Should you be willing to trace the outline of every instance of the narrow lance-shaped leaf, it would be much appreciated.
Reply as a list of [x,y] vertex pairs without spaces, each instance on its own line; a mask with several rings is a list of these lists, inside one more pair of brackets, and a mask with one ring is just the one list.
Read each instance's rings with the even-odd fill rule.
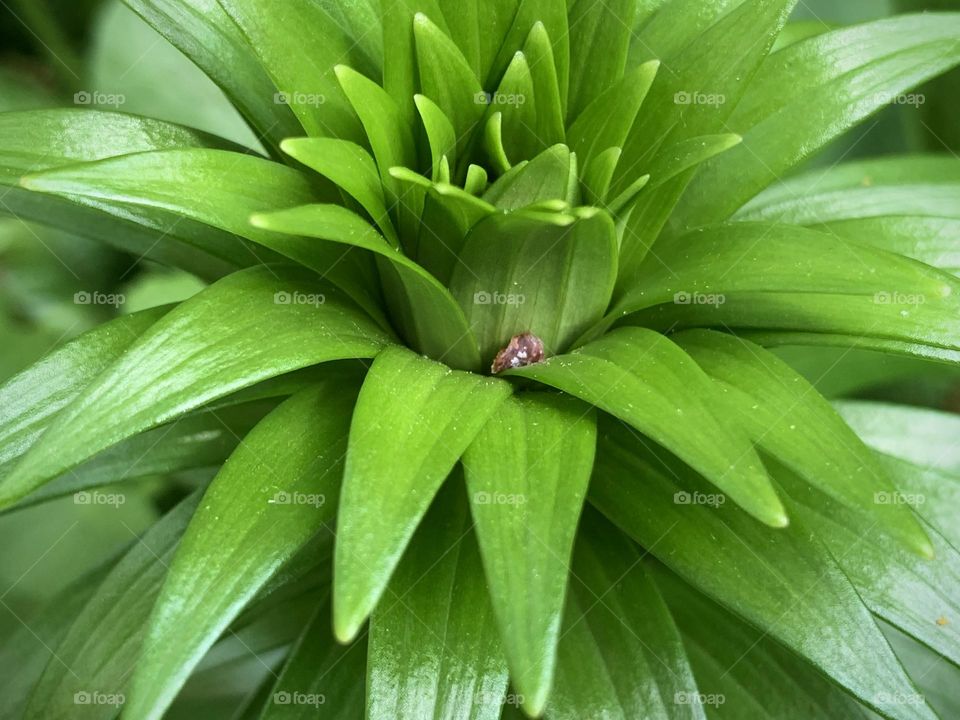
[[[149,329],[120,359],[95,379],[46,432],[6,480],[1,498],[7,501],[21,497],[51,477],[134,434],[167,421],[205,403],[261,381],[303,367],[337,359],[372,357],[389,339],[355,307],[307,272],[278,266],[274,268],[256,268],[234,274],[194,296]],[[268,327],[269,342],[263,342]]]
[[442,483],[480,429],[511,392],[506,382],[456,371],[397,347],[384,350],[376,359],[362,388],[352,423],[338,520],[335,565],[334,606],[334,629],[341,642],[354,638],[382,595],[402,553]]
[[802,657],[864,703],[892,720],[932,719],[936,717],[924,702],[901,704],[896,698],[914,694],[913,686],[852,585],[804,519],[791,516],[791,527],[773,532],[718,496],[696,473],[658,452],[645,451],[626,429],[610,423],[601,429],[598,463],[591,487],[590,502],[684,579]]
[[741,719],[764,717],[773,720],[794,720],[799,717],[815,720],[833,720],[840,717],[852,720],[867,720],[874,715],[796,655],[771,638],[694,590],[663,566],[649,563],[648,567],[680,630],[686,651],[699,685],[697,697],[681,696],[683,701],[712,709],[719,717]]
[[687,331],[674,336],[674,340],[718,383],[722,392],[723,406],[729,408],[731,418],[744,428],[756,445],[791,467],[807,481],[852,511],[868,516],[871,523],[878,524],[878,531],[890,533],[915,551],[930,557],[933,552],[929,539],[908,507],[875,503],[876,495],[893,492],[894,486],[871,452],[814,388],[776,356],[745,340],[710,331]]
[[[364,686],[358,679],[365,673],[367,642],[365,636],[348,646],[337,644],[330,628],[331,603],[327,601],[319,605],[314,616],[294,646],[278,678],[269,678],[269,687],[262,713],[255,716],[261,720],[363,720],[365,707]],[[294,698],[302,698],[304,702],[292,703]]]
[[242,31],[216,0],[123,0],[127,5],[142,17],[172,44],[188,57],[221,88],[268,147],[276,152],[282,139],[297,134],[300,126],[289,105],[276,102],[278,89],[258,61]]
[[332,380],[297,394],[272,412],[253,430],[211,483],[175,554],[149,624],[148,639],[136,670],[125,712],[144,719],[160,718],[197,662],[258,590],[312,537],[326,527],[336,511],[347,434],[356,388]]
[[257,215],[252,218],[253,225],[286,234],[271,243],[272,248],[306,265],[310,265],[315,244],[310,238],[318,238],[369,250],[386,260],[380,267],[394,316],[408,341],[417,349],[427,355],[441,359],[447,364],[460,369],[475,370],[481,365],[476,340],[461,309],[448,290],[429,273],[400,252],[390,247],[382,237],[362,219],[344,208],[333,205],[309,205],[273,213]]
[[704,703],[697,702],[700,693],[677,629],[670,613],[642,562],[642,556],[634,544],[593,509],[585,512],[576,548],[563,635],[560,646],[557,681],[546,715],[559,720],[576,720],[587,717],[603,717],[612,720],[628,720],[641,717],[650,720],[704,720]]
[[471,532],[460,472],[455,473],[439,493],[371,618],[367,675],[369,720],[419,720],[430,716],[454,720],[497,720],[506,695],[507,671],[475,539]]
[[575,119],[597,97],[606,91],[623,74],[637,8],[636,0],[614,0],[603,2],[591,0],[570,0],[569,5],[571,69],[568,116]]
[[626,422],[675,454],[702,474],[755,517],[778,528],[787,525],[787,517],[760,460],[746,436],[736,427],[719,421],[712,411],[710,398],[718,391],[711,381],[686,353],[664,336],[649,330],[631,328],[616,331],[571,353],[513,371],[508,374],[531,378],[575,396]]
[[[690,228],[724,219],[799,162],[912,87],[960,63],[960,51],[954,43],[960,30],[960,13],[933,13],[895,17],[828,32],[798,43],[767,59],[729,123],[732,130],[744,136],[744,146],[710,163],[691,187],[680,209],[678,227]],[[817,106],[816,114],[805,111]]]
[[0,388],[0,468],[9,469],[9,464],[25,453],[51,422],[58,412],[68,405],[101,372],[115,362],[136,339],[169,311],[170,307],[166,306],[143,311],[124,316],[98,326],[54,351],[44,359],[5,382]]
[[33,720],[59,719],[66,720],[76,717],[78,702],[86,705],[84,716],[105,720],[115,717],[124,700],[130,679],[129,671],[144,644],[144,627],[161,586],[174,550],[199,501],[199,492],[185,500],[158,522],[141,538],[135,538],[132,547],[106,577],[86,604],[55,651],[56,656],[37,683],[24,717]]
[[515,687],[525,700],[524,708],[535,716],[542,711],[551,687],[574,536],[592,468],[596,442],[595,415],[592,409],[573,399],[537,392],[509,399],[487,423],[465,453],[463,460],[472,510],[492,599]]

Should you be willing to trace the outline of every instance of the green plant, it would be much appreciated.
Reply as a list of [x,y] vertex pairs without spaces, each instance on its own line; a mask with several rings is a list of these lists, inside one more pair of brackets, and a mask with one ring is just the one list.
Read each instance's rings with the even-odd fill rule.
[[[219,85],[259,136],[262,154],[186,127],[99,109],[64,109],[0,113],[0,173],[5,209],[192,273],[212,283],[186,302],[118,317],[82,335],[0,387],[0,504],[15,509],[72,493],[96,503],[121,490],[104,482],[217,467],[120,559],[91,574],[50,603],[57,651],[43,669],[24,663],[7,680],[25,717],[113,716],[123,695],[125,718],[161,718],[190,677],[213,686],[229,681],[236,657],[290,647],[281,672],[266,675],[240,713],[269,717],[490,718],[518,711],[555,718],[935,717],[914,664],[928,651],[960,664],[956,456],[945,448],[960,424],[952,415],[877,403],[831,403],[770,348],[793,346],[853,348],[956,365],[960,354],[955,205],[960,173],[953,158],[903,157],[844,165],[776,182],[814,152],[912,87],[960,63],[960,14],[907,15],[854,27],[783,34],[793,0],[384,0],[126,0]],[[946,718],[958,706],[942,683],[926,694]]]

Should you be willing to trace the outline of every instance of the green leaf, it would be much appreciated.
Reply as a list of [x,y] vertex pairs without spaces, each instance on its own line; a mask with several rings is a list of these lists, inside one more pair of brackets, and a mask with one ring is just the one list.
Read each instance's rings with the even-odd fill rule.
[[472,134],[485,112],[484,104],[478,101],[482,91],[481,84],[461,52],[449,37],[423,13],[418,13],[414,19],[414,26],[421,92],[436,103],[451,122],[454,130],[458,156],[464,156]]
[[405,118],[401,108],[387,92],[373,81],[344,65],[337,65],[336,70],[337,78],[359,117],[374,154],[386,194],[388,206],[395,207],[395,217],[404,239],[414,234],[420,211],[420,204],[415,193],[413,198],[406,197],[397,180],[389,174],[392,167],[416,167],[417,155],[412,122]]
[[3,503],[18,499],[48,479],[135,434],[168,421],[207,402],[280,374],[331,360],[372,357],[389,339],[353,305],[317,281],[311,273],[279,267],[254,268],[236,273],[194,296],[157,322],[72,402],[6,479],[0,498]]
[[363,139],[362,131],[351,106],[341,90],[333,67],[340,64],[352,65],[375,76],[378,70],[361,51],[361,46],[345,34],[321,3],[311,0],[218,0],[240,28],[260,62],[282,94],[273,101],[288,104],[309,136],[324,136],[356,141]]
[[456,157],[457,134],[450,120],[441,108],[429,98],[423,95],[416,95],[415,101],[429,140],[432,158],[432,172],[431,177],[434,182],[440,182],[442,164],[444,157],[452,165],[456,166]]
[[522,47],[536,24],[542,23],[551,41],[562,107],[566,112],[570,74],[570,42],[571,30],[568,23],[567,0],[520,0],[510,30],[500,46],[498,55],[483,83],[484,88],[495,87],[503,76],[514,57],[516,50]]
[[576,119],[587,106],[617,82],[622,77],[626,63],[628,50],[637,9],[637,0],[613,0],[609,2],[596,2],[592,0],[569,0],[570,48],[570,63],[571,67],[568,116]]
[[[0,388],[0,468],[6,468],[29,449],[61,410],[68,405],[105,369],[115,362],[135,340],[169,311],[170,307],[160,307],[124,316],[100,325],[52,352],[47,357],[5,382]],[[0,483],[0,495],[4,494],[4,485]]]
[[502,210],[508,211],[515,210],[547,200],[564,199],[567,195],[568,181],[571,165],[571,154],[569,148],[562,144],[558,144],[542,152],[532,160],[514,166],[487,189],[483,196],[484,200]]
[[611,147],[599,154],[587,164],[581,181],[583,186],[584,194],[587,203],[604,208],[604,202],[608,196],[613,176],[622,153],[621,147]]
[[368,704],[367,717],[371,720],[417,720],[430,717],[470,720],[498,720],[506,694],[507,668],[503,656],[475,539],[471,535],[459,473],[442,489],[412,541],[371,619],[369,635],[369,658],[367,670]]
[[796,346],[806,346],[844,348],[852,351],[863,350],[935,361],[946,364],[960,364],[960,352],[914,343],[850,335],[818,333],[765,331],[755,331],[743,330],[737,334],[765,347]]
[[[400,118],[410,127],[414,126],[416,115],[413,96],[420,91],[414,31],[414,21],[417,14],[421,12],[439,26],[441,30],[446,31],[443,15],[436,0],[381,0],[383,26],[392,30],[384,33],[384,60],[383,87],[392,99]],[[413,163],[392,163],[412,167]]]
[[[93,594],[111,569],[109,562],[86,573],[57,593],[27,618],[28,624],[20,615],[15,616],[19,623],[12,632],[5,632],[0,650],[0,661],[7,670],[0,677],[0,690],[5,702],[0,711],[0,717],[4,720],[22,720],[26,706],[30,699],[32,689],[53,660],[50,649],[58,646]],[[13,614],[8,604],[4,602],[4,609]]]
[[78,696],[97,694],[98,700],[81,703],[90,705],[86,716],[107,719],[116,715],[123,701],[130,675],[129,670],[136,660],[144,641],[143,629],[161,586],[169,562],[199,499],[197,492],[185,500],[158,522],[141,538],[136,538],[132,547],[106,577],[86,604],[54,652],[55,657],[37,683],[24,717],[33,720],[71,719],[77,716]]
[[293,158],[323,175],[356,200],[371,217],[394,248],[399,246],[399,239],[389,216],[379,173],[374,160],[363,147],[343,140],[324,138],[297,138],[285,140],[282,144],[282,150]]
[[[724,503],[696,473],[659,453],[648,453],[625,430],[610,423],[602,428],[597,467],[591,487],[590,501],[679,576],[774,639],[784,644],[865,704],[894,720],[935,717],[924,703],[901,704],[895,698],[913,694],[913,686],[873,621],[872,616],[832,557],[801,518],[792,517],[791,527],[775,531],[765,528],[736,507]],[[829,628],[829,633],[811,633],[811,628]]]
[[[252,213],[321,201],[330,193],[323,191],[305,174],[265,159],[214,150],[181,150],[140,154],[80,165],[28,176],[21,182],[32,189],[62,196],[74,202],[133,220],[159,233],[178,227],[195,225],[202,230],[197,241],[202,249],[214,249],[243,265],[258,264],[282,260],[280,256],[255,244],[269,244],[270,234],[255,229],[248,221]],[[346,255],[337,248],[321,246],[315,249],[318,264],[324,268],[324,275],[347,292],[371,314],[377,316],[379,304],[371,289],[375,287],[375,270],[360,254]]]
[[[864,602],[874,613],[948,658],[955,664],[960,664],[960,629],[955,622],[941,625],[937,620],[960,617],[960,553],[938,533],[932,530],[928,533],[931,540],[931,557],[920,559],[889,538],[876,523],[844,507],[812,488],[788,471],[774,473],[792,502],[788,503],[792,513],[799,514],[836,557],[839,565],[858,591]],[[908,511],[925,503],[925,496],[905,492],[877,492],[872,501],[880,506],[899,506]]]
[[603,717],[612,720],[629,720],[633,718],[704,720],[703,706],[695,702],[685,703],[681,699],[698,696],[696,683],[677,629],[669,611],[643,564],[636,546],[594,511],[587,510],[578,540],[558,664],[557,681],[546,715],[553,720],[574,720]]
[[[367,643],[365,637],[348,646],[338,645],[328,625],[332,606],[329,601],[319,605],[314,617],[306,627],[291,652],[279,677],[270,689],[266,706],[262,714],[256,715],[262,720],[292,720],[296,718],[320,720],[363,720],[365,703],[364,686],[358,680],[365,672]],[[304,701],[296,704],[292,702],[295,697]]]
[[551,688],[574,537],[591,472],[596,441],[595,413],[575,399],[541,393],[527,393],[504,403],[474,439],[463,459],[472,512],[491,594],[514,685],[525,699],[524,707],[534,717],[542,711]]
[[956,717],[960,712],[960,669],[955,665],[943,661],[942,657],[891,626],[881,624],[889,642],[926,699],[942,718]]
[[810,230],[783,225],[737,223],[698,230],[657,246],[656,255],[647,258],[633,288],[617,301],[607,320],[612,322],[635,309],[660,306],[636,319],[660,326],[701,326],[785,329],[868,336],[919,343],[947,349],[960,349],[955,331],[960,293],[960,284],[951,276],[897,255],[862,246],[856,246]]
[[736,214],[735,220],[777,222],[808,226],[855,243],[868,245],[916,259],[930,265],[960,274],[960,253],[957,242],[960,231],[960,213],[957,208],[960,197],[960,175],[952,159],[929,156],[905,156],[844,164],[825,171],[811,172],[778,184],[761,193]]
[[[333,205],[310,205],[269,214],[257,215],[252,219],[253,225],[289,235],[271,243],[272,248],[304,264],[310,264],[312,250],[315,245],[309,238],[319,238],[368,250],[387,260],[381,267],[381,276],[387,283],[388,296],[394,290],[390,304],[406,338],[420,351],[432,357],[441,358],[448,364],[463,369],[475,370],[481,364],[476,342],[461,308],[447,289],[423,268],[392,247],[362,219],[344,208]],[[395,285],[388,283],[393,277]]]
[[324,529],[335,513],[350,417],[357,390],[334,380],[297,394],[272,412],[251,432],[210,485],[175,554],[149,624],[146,646],[136,669],[126,712],[138,718],[159,719],[197,662],[258,590],[313,536]]
[[523,47],[524,56],[528,59],[532,82],[533,94],[532,100],[536,110],[534,130],[539,142],[538,151],[565,141],[564,111],[551,39],[543,23],[539,21],[533,27]]
[[960,418],[955,414],[930,409],[866,401],[842,401],[833,404],[843,418],[866,443],[881,452],[910,462],[920,467],[934,469],[960,476],[960,448],[955,441],[960,434]]
[[651,61],[627,71],[622,79],[590,103],[580,114],[567,133],[567,142],[582,161],[588,162],[609,147],[622,147],[660,67],[659,61]]
[[282,139],[297,134],[300,126],[288,105],[275,102],[277,88],[258,60],[243,33],[216,0],[124,0],[124,2],[193,62],[224,91],[230,101],[241,113],[267,147],[276,152]]
[[361,391],[353,418],[338,520],[334,588],[334,629],[341,642],[353,638],[380,598],[404,550],[439,487],[484,424],[511,392],[506,382],[452,370],[396,346],[385,350],[376,358]]
[[489,362],[517,334],[531,332],[542,340],[548,353],[564,352],[576,338],[601,317],[609,302],[616,274],[616,235],[612,220],[605,212],[590,208],[564,226],[522,214],[492,215],[478,223],[468,235],[451,280],[451,292],[463,308],[480,345],[481,359]]
[[437,0],[449,30],[449,34],[468,62],[474,74],[485,85],[489,77],[490,72],[516,17],[520,0]]
[[721,423],[712,412],[718,391],[707,375],[676,345],[660,334],[640,328],[618,330],[569,354],[507,373],[531,378],[577,397],[626,422],[672,452],[702,474],[755,517],[770,525],[781,527],[787,525],[787,517],[760,460],[746,436],[728,423]]
[[220,411],[204,410],[178,420],[171,424],[135,436],[101,453],[92,459],[58,478],[43,485],[10,509],[16,510],[70,494],[79,495],[74,502],[81,502],[85,491],[105,485],[155,476],[166,476],[187,471],[214,468],[222,464],[249,430],[264,416],[268,403],[259,402],[226,408]]
[[834,720],[838,718],[865,720],[875,716],[797,656],[759,630],[751,627],[681,581],[676,575],[659,565],[650,565],[656,584],[679,627],[688,656],[699,685],[699,697],[683,699],[713,708],[717,717],[747,720],[760,717],[776,720],[795,720],[800,717],[816,720]]
[[501,116],[501,142],[507,158],[531,158],[545,149],[546,145],[538,134],[539,115],[537,109],[535,87],[530,65],[523,51],[516,51],[495,92],[489,97],[488,118],[498,112]]
[[[744,146],[708,164],[691,187],[679,211],[679,227],[692,227],[725,219],[765,187],[833,139],[889,103],[890,99],[960,63],[960,51],[954,43],[960,28],[960,13],[933,13],[889,18],[825,33],[795,44],[771,56],[764,64],[729,123],[730,129],[744,136]],[[807,110],[816,106],[816,114]]]
[[163,233],[144,230],[125,218],[104,218],[99,212],[65,201],[36,195],[17,186],[24,174],[129,154],[178,148],[223,147],[226,143],[211,136],[161,121],[96,110],[58,109],[51,110],[3,113],[0,117],[0,186],[5,187],[0,202],[0,210],[27,220],[33,220],[104,242],[138,256],[142,256],[167,265],[184,268],[206,279],[217,279],[240,266],[222,248],[230,243],[225,239],[219,244],[203,245],[187,227],[169,218]]
[[672,337],[718,384],[730,414],[756,445],[791,468],[813,486],[854,514],[859,514],[881,533],[890,533],[916,552],[932,557],[933,549],[926,534],[908,507],[876,503],[876,496],[891,493],[894,487],[881,464],[816,390],[784,362],[762,348],[742,339],[716,332],[693,330]]

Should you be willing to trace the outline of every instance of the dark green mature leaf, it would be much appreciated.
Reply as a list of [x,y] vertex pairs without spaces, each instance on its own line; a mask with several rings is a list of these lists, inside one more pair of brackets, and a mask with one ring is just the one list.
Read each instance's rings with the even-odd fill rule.
[[[204,226],[202,247],[229,248],[229,256],[242,265],[281,260],[280,256],[253,243],[268,244],[271,234],[255,229],[249,222],[250,214],[265,210],[271,210],[325,200],[331,193],[303,173],[260,158],[212,150],[182,150],[141,154],[81,165],[29,176],[22,181],[28,188],[62,196],[74,202],[127,218],[158,232],[168,231],[171,220],[175,226],[193,223]],[[377,315],[378,301],[370,294],[375,284],[375,269],[359,255],[346,255],[336,247],[318,246],[316,265],[324,267],[324,275],[347,292],[371,314]]]
[[277,266],[252,269],[233,274],[182,304],[145,332],[118,361],[97,377],[56,420],[6,480],[1,497],[4,502],[20,498],[50,478],[133,435],[170,420],[205,403],[261,381],[303,367],[331,360],[372,357],[390,339],[357,309],[333,290],[317,282],[310,272]]
[[307,0],[218,0],[248,38],[250,46],[282,95],[276,101],[288,104],[309,135],[335,137],[356,141],[363,139],[362,131],[351,106],[341,90],[333,66],[349,63],[376,76],[377,69],[361,51],[361,46],[347,36],[325,10],[321,3]]
[[576,720],[601,717],[616,720],[648,719],[701,720],[705,717],[702,705],[694,701],[700,696],[680,636],[669,611],[643,564],[637,547],[592,510],[584,514],[584,526],[578,538],[563,637],[561,641],[555,690],[546,714],[552,720]]
[[377,357],[363,385],[353,419],[338,521],[334,589],[334,629],[340,641],[352,639],[381,597],[403,551],[428,508],[431,500],[466,448],[512,390],[506,382],[452,370],[399,347],[386,349]]
[[50,110],[5,113],[0,116],[0,187],[5,188],[0,201],[0,210],[99,240],[134,254],[188,270],[208,279],[217,279],[240,266],[224,248],[231,245],[222,238],[220,246],[204,243],[197,233],[175,218],[168,218],[163,233],[145,231],[125,217],[105,218],[99,213],[67,202],[38,196],[17,186],[24,174],[134,153],[180,148],[225,147],[225,142],[199,132],[161,121],[96,110],[57,109]]
[[[98,326],[51,353],[44,359],[5,382],[0,388],[0,469],[8,469],[13,461],[24,454],[50,424],[57,413],[73,401],[87,385],[105,369],[115,362],[136,339],[169,311],[170,307],[160,307],[124,316]],[[0,496],[5,496],[5,486],[0,482]]]
[[[751,81],[797,0],[749,0],[724,13],[733,3],[722,1],[683,0],[669,3],[655,20],[666,22],[648,27],[648,37],[636,41],[660,51],[643,59],[659,58],[670,71],[659,72],[644,102],[644,110],[631,130],[617,173],[614,186],[618,193],[638,174],[638,169],[681,141],[700,136],[732,132],[726,121]],[[640,263],[656,240],[694,173],[691,169],[654,191],[647,193],[630,219],[621,249],[621,276],[628,281],[637,276]]]
[[451,280],[451,291],[466,313],[469,324],[478,339],[483,360],[492,360],[514,335],[529,331],[539,336],[550,354],[563,351],[602,315],[609,303],[616,275],[616,235],[613,222],[608,214],[593,208],[585,208],[576,216],[572,215],[561,225],[521,213],[492,215],[478,223],[467,238]]
[[84,717],[109,719],[115,717],[123,701],[132,666],[143,644],[143,630],[177,544],[199,501],[199,492],[185,500],[152,527],[142,538],[138,538],[130,550],[110,572],[84,607],[57,648],[54,657],[36,686],[24,717],[33,720],[71,719],[76,717],[78,704],[89,705],[84,710]]
[[[249,430],[263,417],[272,403],[256,402],[218,410],[204,410],[178,420],[171,424],[135,436],[101,453],[89,461],[42,486],[11,508],[15,510],[75,493],[75,502],[82,503],[88,490],[101,486],[156,476],[165,476],[193,470],[212,469],[222,464]],[[115,492],[124,492],[119,487]]]
[[293,720],[298,718],[320,720],[363,720],[365,707],[364,686],[359,680],[365,669],[367,644],[365,637],[346,647],[336,643],[329,626],[332,603],[326,602],[318,606],[314,617],[306,627],[286,662],[279,677],[269,690],[263,713],[257,716],[262,720]]
[[159,719],[197,662],[258,590],[313,536],[320,532],[336,511],[343,458],[356,389],[336,380],[297,394],[265,418],[244,441],[210,485],[177,550],[151,619],[147,644],[137,667],[126,711],[134,717]]
[[616,331],[569,354],[508,373],[531,378],[575,396],[630,424],[696,469],[754,516],[770,525],[781,527],[787,525],[787,517],[760,460],[749,441],[738,429],[718,420],[711,408],[718,391],[710,379],[679,347],[660,334],[639,328],[630,328]]
[[17,624],[12,632],[4,633],[0,653],[0,662],[6,670],[0,677],[0,690],[5,701],[0,708],[0,719],[5,720],[22,720],[26,706],[30,699],[31,691],[48,666],[58,661],[51,655],[51,649],[58,646],[75,620],[111,569],[112,562],[108,562],[88,572],[56,594],[26,619],[15,613],[6,602],[2,603],[5,610],[16,618]]
[[[793,502],[787,504],[794,513],[800,514],[833,553],[842,569],[874,613],[960,665],[960,628],[954,623],[941,624],[943,618],[960,618],[960,553],[938,533],[932,530],[928,533],[932,542],[932,559],[919,559],[886,536],[876,523],[842,506],[806,485],[788,471],[776,472],[776,477]],[[926,501],[925,496],[906,492],[894,491],[876,494],[872,502],[884,506],[918,507]]]
[[735,216],[736,220],[778,222],[808,226],[856,243],[870,245],[916,259],[938,268],[960,274],[960,210],[960,172],[954,159],[929,156],[906,156],[845,164],[823,171],[814,171],[771,187],[741,209]]
[[699,685],[699,694],[679,697],[687,702],[710,708],[709,716],[721,720],[754,720],[759,717],[775,720],[795,720],[800,717],[812,720],[868,720],[873,715],[795,655],[760,631],[748,625],[684,583],[675,575],[662,566],[650,565],[654,579],[681,631],[688,656]]
[[571,398],[536,392],[509,399],[486,424],[466,451],[463,460],[471,506],[490,590],[514,685],[525,698],[524,708],[534,716],[542,711],[550,692],[566,591],[568,568],[578,521],[592,469],[597,436],[594,410]]
[[245,118],[266,146],[276,153],[282,139],[298,134],[300,125],[287,104],[276,102],[278,89],[257,59],[246,38],[217,0],[123,0],[126,4],[143,18],[206,73],[224,92]]
[[626,430],[611,424],[602,430],[597,470],[591,488],[590,501],[681,577],[801,656],[860,700],[893,720],[936,717],[925,703],[899,705],[893,697],[914,692],[911,683],[849,581],[802,518],[792,518],[791,527],[774,532],[754,521],[737,507],[723,503],[697,474],[659,454],[647,454]]
[[425,270],[400,252],[395,250],[365,221],[344,208],[333,205],[310,205],[274,213],[254,216],[252,221],[256,226],[291,235],[271,242],[273,249],[306,265],[310,265],[314,243],[307,238],[317,238],[352,245],[375,253],[390,262],[381,266],[381,276],[387,279],[395,277],[396,285],[387,287],[388,294],[395,288],[390,305],[406,337],[419,351],[459,368],[473,370],[479,367],[480,359],[475,338],[460,307],[447,289]]
[[889,494],[895,489],[882,465],[814,388],[778,357],[745,340],[716,332],[695,330],[681,333],[673,338],[718,384],[733,420],[749,434],[755,444],[790,467],[808,482],[853,513],[863,516],[882,533],[889,533],[917,552],[932,557],[933,549],[926,534],[908,507],[876,503],[877,494]]
[[393,224],[389,216],[379,173],[375,161],[363,147],[347,141],[327,138],[297,138],[283,141],[282,150],[295,159],[322,174],[356,200],[377,224],[381,231],[394,247],[399,247],[399,240]]
[[569,148],[562,144],[558,144],[544,151],[532,160],[518,164],[492,184],[483,195],[484,200],[502,210],[515,210],[545,201],[567,198],[569,183],[568,179],[572,162]]
[[959,349],[955,319],[960,308],[960,283],[951,276],[905,258],[864,246],[852,245],[815,231],[783,225],[740,223],[701,229],[657,246],[656,254],[646,260],[639,281],[617,302],[608,322],[636,309],[667,303],[641,317],[660,326],[700,326],[786,329],[869,336],[926,344],[947,349]]
[[569,0],[570,60],[571,67],[568,114],[570,118],[577,118],[591,102],[611,87],[623,75],[637,8],[637,0],[614,0],[603,2],[592,0]]
[[506,691],[507,673],[476,542],[470,531],[461,479],[457,473],[437,496],[372,617],[369,634],[370,647],[367,674],[369,720],[418,720],[431,717],[449,720],[498,720]]
[[687,228],[723,220],[785,172],[849,128],[891,102],[896,96],[960,63],[960,51],[955,42],[960,29],[960,13],[934,13],[890,18],[829,32],[800,42],[768,58],[730,121],[730,129],[744,136],[744,146],[707,164],[690,189],[679,210],[678,226]]

